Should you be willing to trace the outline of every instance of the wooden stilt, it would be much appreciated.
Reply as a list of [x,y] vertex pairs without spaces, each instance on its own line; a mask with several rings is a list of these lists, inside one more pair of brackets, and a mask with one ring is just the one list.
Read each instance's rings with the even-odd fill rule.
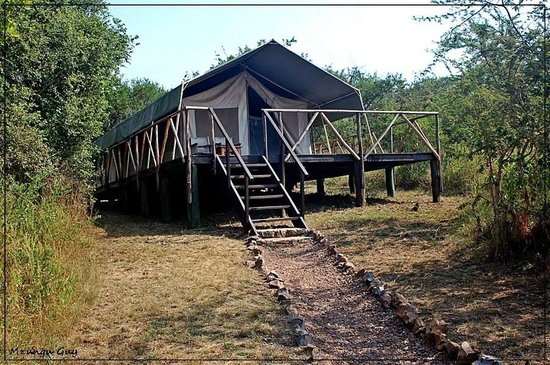
[[201,223],[200,214],[199,197],[198,184],[198,170],[196,165],[192,165],[188,171],[191,171],[191,176],[186,179],[192,183],[186,186],[188,191],[188,195],[187,208],[187,217],[188,223],[190,228],[196,228],[200,227]]
[[145,179],[141,178],[139,182],[140,204],[141,202],[141,215],[144,217],[148,217],[150,216],[150,212],[148,198],[147,185]]
[[348,184],[350,192],[350,194],[354,194],[355,192],[355,174],[353,173],[348,175]]
[[323,198],[326,194],[325,189],[325,180],[323,179],[318,179],[316,180],[317,184],[317,191],[318,195],[322,196]]
[[430,160],[431,180],[432,192],[433,202],[439,202],[441,193],[441,176],[440,161],[434,158],[434,159]]
[[354,172],[355,188],[355,197],[356,195],[355,204],[358,208],[365,205],[365,178],[364,165],[362,161],[354,161],[354,166],[355,174]]
[[172,220],[171,207],[170,202],[169,179],[161,173],[159,179],[159,194],[161,210],[161,215],[162,221],[167,222],[173,221]]
[[385,169],[385,176],[387,192],[387,196],[390,197],[394,197],[395,195],[395,188],[394,171],[394,167],[390,167]]

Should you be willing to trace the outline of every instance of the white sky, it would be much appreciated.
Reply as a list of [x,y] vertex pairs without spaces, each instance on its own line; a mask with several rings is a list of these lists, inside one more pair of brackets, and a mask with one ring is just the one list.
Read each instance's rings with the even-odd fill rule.
[[[216,52],[222,53],[222,47],[230,54],[235,53],[239,46],[247,45],[254,49],[259,39],[280,41],[294,36],[299,41],[290,48],[297,53],[307,53],[314,63],[319,66],[331,65],[336,69],[354,66],[359,66],[365,71],[382,75],[389,73],[400,73],[411,80],[430,63],[432,56],[429,51],[445,29],[437,24],[413,21],[413,15],[431,15],[444,12],[448,7],[422,6],[356,6],[252,7],[206,7],[202,6],[184,7],[113,7],[109,11],[124,22],[130,35],[139,35],[139,44],[134,50],[131,61],[122,71],[126,79],[146,77],[168,88],[178,85],[186,71],[206,72],[214,61]],[[110,3],[127,3],[130,1],[114,0]],[[416,0],[416,4],[429,2],[425,0]],[[179,2],[163,0],[164,3]],[[412,3],[404,0],[399,3]],[[385,1],[390,4],[396,1]]]

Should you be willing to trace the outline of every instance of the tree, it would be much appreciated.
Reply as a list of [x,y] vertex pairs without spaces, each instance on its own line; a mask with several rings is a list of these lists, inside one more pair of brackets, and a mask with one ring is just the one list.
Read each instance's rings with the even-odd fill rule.
[[161,85],[146,78],[137,78],[129,81],[117,80],[114,85],[111,92],[108,96],[108,118],[109,124],[107,125],[108,129],[150,104],[167,92]]
[[514,5],[512,1],[503,0],[498,6],[486,1],[476,6],[460,0],[444,0],[439,3],[457,5],[441,16],[421,18],[426,21],[450,21],[454,26],[442,36],[435,51],[435,62],[443,62],[449,70],[458,76],[458,81],[454,86],[447,105],[453,112],[447,118],[448,123],[460,123],[469,131],[463,136],[473,154],[481,157],[486,178],[484,194],[475,201],[486,203],[491,210],[489,217],[480,229],[493,244],[492,254],[496,257],[507,257],[513,253],[520,254],[532,249],[541,249],[542,241],[533,239],[542,230],[546,230],[546,244],[548,244],[549,221],[547,204],[548,170],[548,148],[545,141],[547,134],[543,117],[544,72],[548,53],[544,53],[543,15],[544,11],[542,6],[527,8]]
[[[117,79],[119,66],[128,60],[135,39],[129,36],[120,21],[112,17],[103,4],[68,6],[69,1],[60,1],[48,6],[35,6],[35,1],[28,1],[28,6],[7,6],[9,30],[4,47],[7,68],[2,70],[9,94],[5,95],[9,104],[6,111],[19,110],[18,114],[8,114],[9,132],[28,131],[29,135],[36,135],[37,143],[42,143],[52,153],[50,157],[55,164],[63,163],[69,165],[75,175],[85,181],[89,180],[93,172],[92,158],[94,151],[93,141],[100,136],[107,122],[108,96]],[[25,169],[23,162],[27,151],[22,150],[10,155],[10,166]],[[16,134],[10,139],[19,139]],[[25,175],[24,170],[16,175]]]

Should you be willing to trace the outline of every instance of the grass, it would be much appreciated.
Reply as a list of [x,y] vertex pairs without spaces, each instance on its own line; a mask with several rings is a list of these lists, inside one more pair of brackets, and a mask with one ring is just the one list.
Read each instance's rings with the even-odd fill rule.
[[[542,358],[544,353],[543,316],[543,279],[528,262],[519,262],[507,265],[488,261],[484,247],[473,243],[464,226],[460,207],[468,201],[465,197],[457,196],[443,197],[440,203],[432,204],[430,192],[398,191],[396,198],[382,198],[384,191],[372,191],[368,206],[359,208],[353,207],[353,198],[346,194],[347,181],[341,179],[327,182],[327,193],[340,195],[327,196],[324,200],[315,199],[315,194],[309,194],[307,220],[310,226],[321,231],[360,267],[372,271],[391,287],[400,291],[418,308],[424,318],[438,317],[450,323],[450,337],[456,341],[468,341],[486,352],[505,358]],[[410,211],[416,201],[420,209],[416,212]]]
[[260,273],[243,264],[250,256],[244,245],[241,230],[230,224],[218,228],[210,227],[199,230],[183,230],[184,223],[164,224],[140,218],[105,213],[99,221],[105,236],[96,243],[99,266],[102,276],[98,289],[97,303],[70,337],[70,344],[80,349],[79,358],[99,357],[140,359],[209,358],[214,359],[305,358],[293,344],[294,338],[287,317],[273,295],[264,284]]
[[8,287],[7,336],[8,350],[12,347],[25,347],[55,348],[63,342],[64,336],[71,328],[93,298],[94,275],[92,253],[92,243],[97,231],[86,212],[86,206],[79,191],[71,192],[70,183],[62,178],[37,178],[33,182],[22,184],[11,183],[6,194],[7,241],[6,253],[7,257]]

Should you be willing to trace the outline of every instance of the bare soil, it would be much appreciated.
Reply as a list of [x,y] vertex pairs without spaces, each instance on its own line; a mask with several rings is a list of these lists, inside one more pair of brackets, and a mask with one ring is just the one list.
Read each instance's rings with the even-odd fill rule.
[[324,364],[359,364],[369,361],[385,364],[411,364],[438,363],[445,359],[444,355],[428,347],[423,340],[413,335],[411,331],[402,324],[391,309],[384,309],[379,302],[366,292],[366,288],[351,276],[342,274],[336,269],[334,257],[329,256],[324,245],[316,245],[312,243],[302,243],[291,245],[271,245],[264,248],[264,257],[269,270],[273,269],[282,277],[292,296],[291,302],[306,322],[306,329],[312,334],[315,345],[319,347]]
[[[398,191],[396,198],[370,199],[368,206],[360,208],[353,207],[352,196],[329,196],[321,201],[309,195],[307,220],[311,227],[320,230],[348,256],[357,267],[372,271],[393,289],[398,290],[416,307],[423,318],[440,318],[449,323],[449,337],[456,342],[466,341],[487,353],[506,359],[508,363],[524,363],[527,358],[533,363],[550,363],[544,356],[550,352],[545,350],[544,318],[545,278],[531,263],[525,261],[505,263],[490,260],[483,245],[473,241],[469,231],[465,231],[460,207],[468,201],[463,197],[442,197],[441,203],[432,203],[430,193]],[[420,203],[418,211],[411,211],[416,202]]]

